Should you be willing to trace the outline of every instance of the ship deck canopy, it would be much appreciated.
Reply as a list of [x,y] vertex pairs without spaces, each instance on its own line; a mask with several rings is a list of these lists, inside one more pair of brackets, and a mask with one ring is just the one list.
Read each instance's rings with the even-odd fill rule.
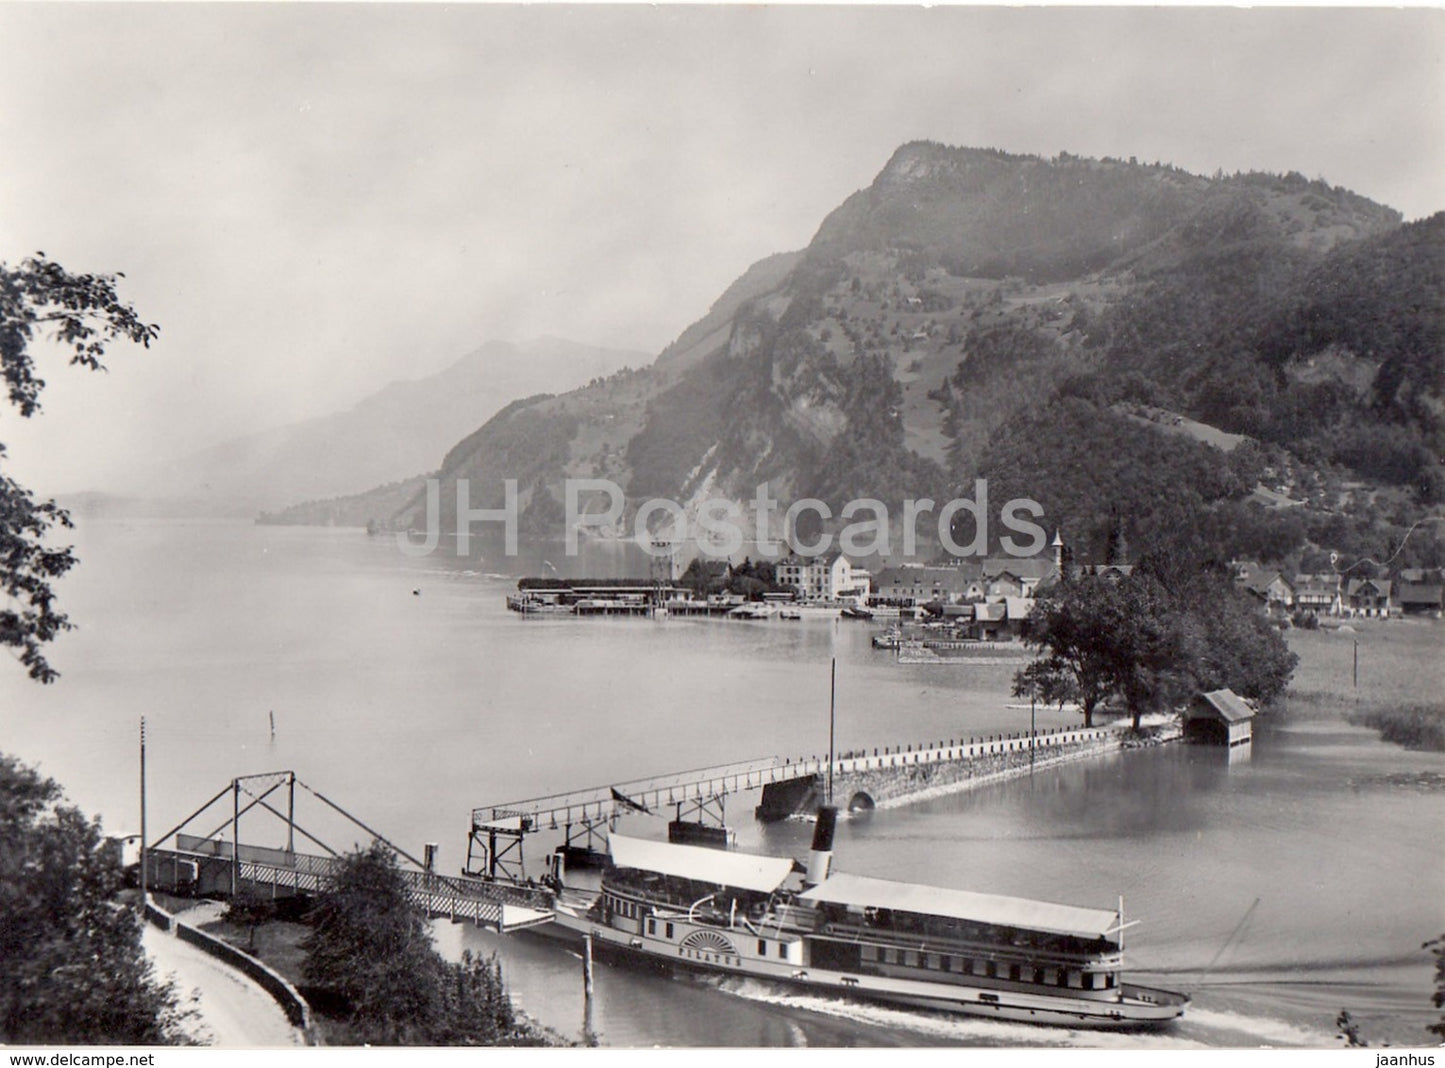
[[1120,926],[1116,911],[1085,908],[1021,898],[912,884],[848,874],[836,874],[799,895],[801,899],[818,903],[889,910],[996,926],[1039,931],[1086,939],[1100,939],[1112,933]]
[[609,846],[612,863],[617,867],[657,873],[669,877],[769,894],[777,889],[793,870],[792,859],[745,854],[697,846],[683,845],[622,836],[614,833],[609,836]]

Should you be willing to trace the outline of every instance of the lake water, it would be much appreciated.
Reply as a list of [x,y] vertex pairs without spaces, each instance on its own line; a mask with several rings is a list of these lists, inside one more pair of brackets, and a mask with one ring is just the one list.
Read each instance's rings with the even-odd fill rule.
[[[63,782],[71,799],[118,832],[137,828],[137,723],[147,718],[150,834],[179,822],[237,775],[287,769],[411,852],[436,841],[446,871],[463,865],[472,807],[773,753],[810,756],[826,749],[829,658],[838,657],[838,747],[859,748],[1027,729],[1028,715],[1007,698],[1011,666],[904,666],[870,647],[863,623],[522,619],[502,607],[512,583],[441,557],[415,560],[358,531],[258,527],[243,523],[90,520],[75,534],[82,565],[62,584],[62,606],[81,627],[55,645],[52,660],[64,678],[45,689],[27,681],[18,665],[0,673],[0,745]],[[1187,1019],[1166,1035],[1080,1034],[870,1007],[748,982],[681,980],[613,963],[599,966],[593,1024],[605,1043],[621,1045],[1334,1045],[1333,1017],[1347,1007],[1373,1043],[1421,1044],[1429,1036],[1431,967],[1419,944],[1445,930],[1445,756],[1405,751],[1334,718],[1262,723],[1247,762],[1204,748],[1169,746],[1065,766],[979,790],[843,821],[836,846],[838,867],[866,874],[1109,907],[1124,894],[1133,974],[1194,995]],[[519,1003],[545,1023],[574,1036],[583,1022],[580,965],[570,952],[533,936],[500,936],[438,924],[440,946],[499,952]],[[804,823],[757,826],[747,794],[728,801],[742,847],[801,855],[811,832]],[[300,823],[340,850],[367,837],[301,792]],[[1420,672],[1439,672],[1440,625],[1409,622],[1390,633],[1421,638]],[[258,813],[245,817],[243,838],[279,844],[279,825]],[[190,829],[205,834],[229,818],[223,804]],[[635,816],[629,829],[659,834],[661,820]],[[1074,718],[1040,710],[1039,726],[1070,724]]]

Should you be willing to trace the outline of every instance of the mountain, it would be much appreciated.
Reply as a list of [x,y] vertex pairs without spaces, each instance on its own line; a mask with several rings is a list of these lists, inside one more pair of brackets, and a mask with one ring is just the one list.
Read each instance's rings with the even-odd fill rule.
[[[1172,166],[1061,155],[1051,159],[917,142],[901,146],[872,183],[827,215],[807,248],[755,264],[654,363],[566,393],[517,401],[453,445],[441,463],[443,527],[452,528],[455,480],[469,479],[473,506],[500,506],[502,478],[518,479],[524,530],[560,537],[565,478],[609,478],[626,490],[622,528],[650,496],[679,501],[691,522],[709,497],[736,501],[752,524],[749,503],[764,480],[775,500],[876,498],[896,512],[905,498],[968,496],[976,476],[991,474],[1066,518],[1085,552],[1122,513],[1133,545],[1152,544],[1190,526],[1211,531],[1208,551],[1225,554],[1242,521],[1234,513],[1258,483],[1295,480],[1313,490],[1363,477],[1392,485],[1403,509],[1444,497],[1442,421],[1442,215],[1406,226],[1397,212],[1345,190],[1293,174],[1192,175]],[[1296,555],[1307,545],[1368,539],[1369,515],[1337,522],[1349,502],[1336,496],[1313,527],[1265,516],[1259,540]],[[1249,443],[1227,455],[1205,442],[1170,438],[1129,415],[1130,405],[1171,411]],[[1127,463],[1170,466],[1138,484],[1189,488],[1177,509],[1147,508],[1129,482]],[[1058,472],[1116,473],[1083,496]],[[389,518],[399,526],[422,525],[420,494]]]
[[520,343],[490,341],[437,373],[423,378],[393,382],[347,410],[223,443],[183,458],[165,476],[164,495],[202,500],[229,513],[247,515],[308,500],[350,494],[431,471],[448,447],[519,395],[566,389],[652,358],[644,353],[584,345],[552,337]]

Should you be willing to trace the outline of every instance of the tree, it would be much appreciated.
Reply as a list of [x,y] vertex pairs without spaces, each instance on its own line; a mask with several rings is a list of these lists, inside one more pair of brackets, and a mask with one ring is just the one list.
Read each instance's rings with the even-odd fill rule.
[[345,857],[326,893],[322,896],[312,918],[312,929],[301,946],[308,953],[302,970],[307,982],[342,998],[364,1041],[393,1044],[419,1040],[419,1030],[440,1011],[439,968],[422,915],[408,901],[402,876],[392,853],[376,842],[368,850]]
[[63,803],[60,785],[7,755],[0,754],[0,951],[0,1043],[133,1044],[184,1043],[185,1015],[178,1007],[172,985],[158,981],[141,945],[141,931],[135,912],[118,900],[122,879],[118,858],[102,845],[100,824]]
[[1046,660],[1035,660],[1015,674],[1012,687],[1012,697],[1028,697],[1042,702],[1046,705],[1057,705],[1061,710],[1067,702],[1078,700],[1079,694],[1075,679],[1069,672],[1051,664]]
[[[39,253],[13,268],[0,262],[0,368],[10,401],[26,419],[40,410],[39,395],[45,383],[37,374],[31,346],[44,335],[71,351],[70,364],[101,371],[107,344],[120,338],[147,346],[158,336],[158,327],[146,323],[116,294],[116,275],[73,274]],[[53,501],[37,502],[31,492],[0,472],[0,585],[9,600],[0,610],[0,645],[15,647],[31,678],[46,684],[58,677],[43,655],[42,647],[71,626],[66,616],[55,609],[52,583],[77,563],[71,549],[47,548],[46,535],[53,530],[71,528],[70,516]],[[6,453],[0,443],[0,462]]]
[[313,928],[301,945],[307,954],[302,971],[307,982],[339,1002],[355,1041],[374,1044],[447,1045],[487,1045],[536,1041],[520,1028],[495,961],[465,955],[461,964],[449,964],[436,953],[422,913],[408,899],[406,885],[393,853],[378,842],[344,858],[310,918]]
[[1298,660],[1256,608],[1244,601],[1226,577],[1215,571],[1160,567],[1157,561],[1122,578],[1081,576],[1059,583],[1038,598],[1026,642],[1044,654],[1014,677],[1015,695],[1035,694],[1048,702],[1077,699],[1084,713],[1086,726],[1092,726],[1094,710],[1111,698],[1120,698],[1129,710],[1136,730],[1144,713],[1174,709],[1193,692],[1228,687],[1246,697],[1266,703],[1281,695]]
[[276,901],[253,891],[244,890],[230,899],[222,918],[227,922],[248,929],[248,951],[255,953],[256,947],[256,934],[259,927],[277,918],[278,912]]
[[706,559],[702,557],[695,557],[684,571],[678,581],[681,586],[691,589],[697,596],[704,596],[720,593],[725,589],[728,579],[728,566],[726,561]]
[[[1422,949],[1430,950],[1435,958],[1435,970],[1434,977],[1435,989],[1431,998],[1431,1003],[1436,1009],[1445,1010],[1445,934],[1423,944]],[[1427,1031],[1445,1040],[1445,1014],[1442,1014],[1441,1020],[1426,1027]]]
[[1083,578],[1059,584],[1037,602],[1030,623],[1027,644],[1046,653],[1016,677],[1015,686],[1026,694],[1025,685],[1038,684],[1040,697],[1046,692],[1062,701],[1071,696],[1081,707],[1086,727],[1092,727],[1094,712],[1119,689],[1119,650],[1112,636],[1125,626],[1128,609],[1116,582],[1094,578]]

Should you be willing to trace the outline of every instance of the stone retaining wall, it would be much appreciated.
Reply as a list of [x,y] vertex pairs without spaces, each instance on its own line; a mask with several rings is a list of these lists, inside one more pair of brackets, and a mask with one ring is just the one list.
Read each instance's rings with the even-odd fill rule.
[[264,963],[224,941],[182,921],[148,899],[146,906],[146,917],[151,923],[247,975],[276,1000],[291,1023],[302,1031],[308,1045],[317,1045],[309,1004],[292,984]]
[[[1044,768],[1137,745],[1121,729],[1107,728],[1056,730],[1030,738],[1025,734],[973,739],[960,743],[938,743],[834,760],[833,796],[840,808],[854,810],[893,807],[1014,777]],[[812,812],[824,801],[825,773],[821,773],[765,787],[757,818],[767,820]],[[1177,725],[1161,729],[1151,736],[1154,743],[1176,740],[1180,735]]]

